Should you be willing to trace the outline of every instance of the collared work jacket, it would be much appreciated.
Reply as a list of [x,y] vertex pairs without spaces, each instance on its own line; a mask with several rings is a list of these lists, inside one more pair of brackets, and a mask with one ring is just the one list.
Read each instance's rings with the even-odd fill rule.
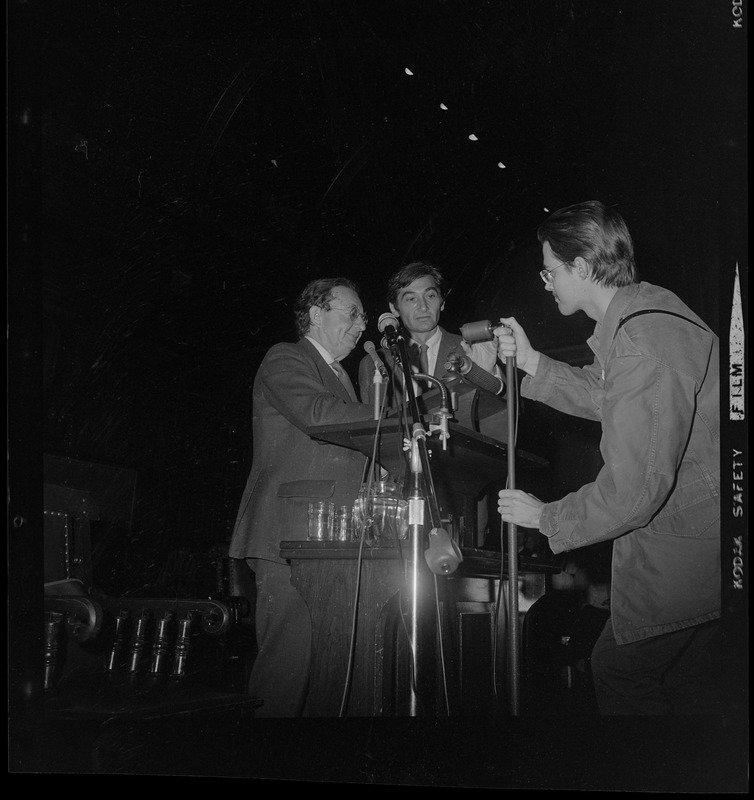
[[544,507],[540,527],[555,554],[613,538],[611,617],[617,643],[629,643],[720,617],[720,464],[718,339],[698,317],[670,291],[644,282],[619,289],[588,343],[595,354],[594,364],[581,369],[541,356],[536,375],[523,378],[522,394],[566,413],[602,422],[601,450],[604,465],[594,481]]

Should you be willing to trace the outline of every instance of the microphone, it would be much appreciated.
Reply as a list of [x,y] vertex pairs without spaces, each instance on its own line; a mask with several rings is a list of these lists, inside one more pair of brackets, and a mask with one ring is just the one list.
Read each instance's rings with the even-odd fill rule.
[[370,341],[366,341],[363,346],[365,351],[370,355],[374,363],[376,369],[384,380],[388,378],[387,370],[376,350],[374,343]]
[[425,561],[431,572],[437,575],[448,575],[454,572],[463,560],[461,552],[457,545],[443,528],[433,528],[429,535],[429,546],[424,552]]
[[480,322],[467,323],[461,326],[460,331],[464,340],[471,344],[478,342],[491,341],[495,338],[493,333],[494,327],[489,320],[478,321]]
[[382,392],[380,388],[383,382],[388,380],[387,371],[382,361],[376,351],[375,346],[371,341],[364,342],[364,349],[371,357],[374,363],[375,369],[373,378],[374,390],[374,420],[379,421],[381,414],[381,410]]
[[501,394],[506,383],[494,374],[487,372],[472,361],[470,357],[459,350],[449,352],[445,365],[445,369],[452,374],[460,375],[466,383],[495,395]]
[[390,312],[386,312],[379,317],[377,325],[378,331],[387,335],[396,334],[399,324],[398,318]]
[[381,344],[385,348],[390,350],[396,360],[400,361],[400,355],[398,343],[398,332],[399,322],[397,317],[389,312],[385,312],[379,317],[377,326],[379,332],[384,334]]

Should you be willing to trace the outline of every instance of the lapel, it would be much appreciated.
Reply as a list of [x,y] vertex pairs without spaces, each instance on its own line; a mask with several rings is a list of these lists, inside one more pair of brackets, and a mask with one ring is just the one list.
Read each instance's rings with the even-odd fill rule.
[[[456,338],[459,342],[461,337],[455,337],[440,327],[441,336],[436,363],[434,368],[433,375],[440,378],[446,375],[447,371],[445,365],[449,353],[453,351],[458,345]],[[379,352],[391,373],[397,374],[399,382],[398,388],[399,394],[402,393],[403,374],[402,371],[395,363],[390,350],[386,348],[380,348]],[[415,354],[418,361],[418,352],[409,339],[407,341],[409,356],[412,360]]]
[[310,341],[305,338],[299,339],[299,344],[316,370],[325,388],[326,388],[334,394],[348,402],[353,402],[346,388],[329,365]]
[[441,339],[438,352],[437,359],[434,370],[434,376],[439,377],[443,377],[446,373],[445,364],[447,360],[449,353],[454,350],[457,345],[451,336],[444,329],[440,328],[441,332]]

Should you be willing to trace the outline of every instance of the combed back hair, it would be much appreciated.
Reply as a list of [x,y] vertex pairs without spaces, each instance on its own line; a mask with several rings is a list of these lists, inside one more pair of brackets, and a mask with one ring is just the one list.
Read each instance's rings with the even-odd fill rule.
[[313,306],[325,307],[333,300],[332,290],[337,287],[349,288],[358,295],[360,292],[358,287],[352,280],[342,277],[335,278],[322,278],[311,281],[303,290],[295,302],[294,310],[297,332],[301,338],[309,331],[311,323],[308,310]]
[[594,282],[607,287],[620,287],[635,283],[637,279],[632,238],[620,213],[613,208],[608,208],[598,201],[589,201],[563,208],[553,213],[539,226],[537,234],[540,244],[548,242],[555,256],[571,268],[574,260],[580,256],[589,264]]
[[428,263],[419,261],[421,262],[413,262],[403,267],[391,276],[388,282],[388,289],[387,298],[389,303],[395,304],[400,290],[408,286],[417,279],[426,276],[431,277],[436,284],[440,293],[441,297],[445,297],[446,282],[440,270]]

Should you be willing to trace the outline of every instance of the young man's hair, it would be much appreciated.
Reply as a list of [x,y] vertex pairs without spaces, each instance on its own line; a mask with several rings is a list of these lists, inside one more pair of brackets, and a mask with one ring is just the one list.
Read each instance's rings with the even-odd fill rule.
[[635,283],[637,279],[632,238],[620,213],[614,208],[608,208],[598,201],[589,201],[563,208],[550,215],[538,228],[537,235],[540,243],[548,242],[555,256],[567,265],[566,269],[571,269],[575,259],[580,256],[590,265],[592,281],[606,287],[620,287]]
[[309,331],[311,324],[309,310],[312,306],[327,307],[333,299],[332,290],[338,287],[348,288],[358,295],[360,290],[357,285],[349,279],[342,277],[336,278],[322,278],[311,281],[303,290],[296,300],[294,307],[295,320],[298,336],[303,337]]
[[419,262],[413,262],[403,267],[391,276],[388,281],[387,292],[387,301],[395,306],[400,290],[411,284],[417,279],[426,276],[431,277],[437,286],[441,297],[445,297],[446,282],[440,270],[427,262],[417,261]]

